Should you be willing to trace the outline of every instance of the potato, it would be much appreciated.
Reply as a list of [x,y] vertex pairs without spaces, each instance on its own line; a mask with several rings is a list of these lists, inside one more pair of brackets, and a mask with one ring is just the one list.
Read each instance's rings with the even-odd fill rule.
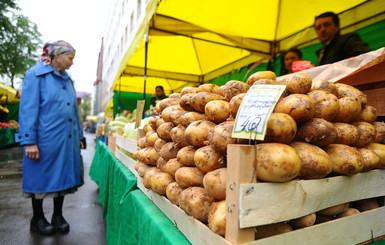
[[360,152],[355,147],[351,147],[346,145],[338,144],[329,144],[325,150],[328,154],[332,162],[333,170],[334,173],[345,175],[352,175],[361,172],[364,166],[364,160]]
[[304,141],[318,146],[325,146],[332,143],[336,140],[337,136],[337,132],[332,123],[325,120],[321,118],[313,118],[299,127],[296,139],[300,141]]
[[216,93],[221,96],[224,97],[225,96],[224,91],[224,85],[223,85],[218,88]]
[[363,92],[356,88],[350,85],[345,84],[341,83],[335,83],[335,84],[337,88],[337,97],[339,98],[348,97],[352,97],[357,98],[362,106],[366,105],[367,103],[367,97]]
[[170,201],[172,203],[178,206],[179,206],[179,201],[180,193],[181,193],[183,189],[175,182],[172,182],[167,186],[166,191],[166,196]]
[[303,228],[311,226],[315,224],[316,218],[316,213],[312,213],[289,221],[289,224],[293,227],[298,229],[299,228]]
[[184,166],[178,162],[177,158],[172,158],[167,161],[163,161],[159,162],[158,160],[157,165],[157,167],[162,170],[162,171],[167,173],[174,177],[175,176],[175,172],[180,168]]
[[154,131],[156,131],[157,127],[157,123],[156,125],[157,120],[161,117],[159,116],[152,116],[148,122],[151,126]]
[[192,145],[198,147],[204,146],[207,140],[207,137],[209,133],[216,125],[216,124],[210,121],[206,120],[202,120],[198,121],[195,121],[188,125],[185,131],[185,137],[187,142]]
[[312,85],[312,80],[310,76],[308,74],[304,73],[294,73],[290,75],[283,81],[284,86],[285,85],[286,85],[286,89],[289,93],[296,94],[304,94],[309,93]]
[[151,189],[151,177],[157,173],[162,171],[161,170],[155,167],[152,167],[148,169],[145,173],[143,177],[143,184],[145,188],[150,189]]
[[365,122],[356,122],[352,124],[357,127],[358,131],[358,137],[357,141],[352,145],[358,147],[363,147],[373,142],[376,132],[375,133],[375,128],[372,124]]
[[175,179],[178,184],[181,188],[186,188],[192,186],[203,186],[203,179],[205,174],[196,167],[180,167],[175,173]]
[[353,97],[344,97],[339,99],[339,111],[334,119],[334,121],[339,122],[351,123],[352,122],[357,118],[361,112],[362,108],[360,102],[357,98]]
[[311,91],[316,90],[322,90],[326,92],[330,93],[336,96],[338,95],[338,93],[337,88],[335,84],[326,80],[315,80],[312,82]]
[[179,204],[181,209],[183,210],[189,215],[207,224],[208,216],[212,203],[214,202],[214,198],[210,196],[204,188],[200,187],[190,187],[180,192]]
[[165,122],[159,115],[159,117],[156,122],[156,128],[157,128],[161,125],[165,123]]
[[379,207],[381,207],[380,206],[376,198],[368,198],[370,199],[365,199],[357,201],[353,203],[353,206],[361,212],[364,212],[370,210],[375,209]]
[[[134,153],[134,157],[140,161],[148,165],[155,165],[153,161],[154,159],[153,160],[154,155],[156,155],[153,150],[155,150],[154,147],[148,147],[141,149],[137,151]],[[149,157],[150,153],[152,158]]]
[[274,223],[276,224],[271,224],[260,226],[258,226],[254,229],[256,229],[255,238],[256,240],[264,238],[269,237],[280,234],[286,233],[291,231],[294,229],[287,223]]
[[179,99],[180,98],[180,94],[178,93],[173,93],[169,95],[168,98],[175,98]]
[[186,146],[180,149],[177,154],[177,159],[179,162],[180,163],[185,166],[191,166],[195,167],[194,158],[194,156],[196,149],[195,147],[190,145],[191,146]]
[[171,122],[171,113],[174,113],[179,112],[179,114],[185,111],[181,108],[179,104],[176,105],[170,106],[164,109],[161,113],[161,118],[166,122]]
[[225,235],[226,225],[226,215],[227,209],[225,200],[217,202],[215,202],[211,205],[208,216],[208,226],[213,232],[223,236]]
[[345,123],[341,123],[335,122],[333,124],[337,132],[337,137],[334,143],[338,144],[353,145],[358,139],[358,128],[355,126],[351,124]]
[[339,102],[336,96],[330,93],[326,92],[322,90],[314,90],[308,93],[309,98],[310,97],[314,100],[315,104],[315,110],[314,117],[318,118],[322,118],[328,121],[332,121],[336,116],[339,111]]
[[357,214],[361,213],[360,212],[360,211],[354,208],[348,208],[347,210],[337,215],[336,218],[340,218],[350,216]]
[[194,111],[194,109],[191,104],[191,98],[192,98],[194,94],[187,94],[183,95],[180,99],[179,102],[180,107],[182,108],[186,111]]
[[162,100],[157,103],[157,109],[156,109],[158,113],[160,113],[166,108],[173,105],[178,105],[179,103],[179,99],[177,98],[166,98]]
[[135,164],[135,170],[138,172],[139,176],[143,177],[146,171],[152,167],[150,166],[145,164],[139,161]]
[[167,142],[167,143],[163,145],[159,152],[159,156],[168,161],[169,159],[176,158],[177,152],[179,151],[180,147],[179,145],[172,142]]
[[226,154],[228,144],[233,144],[237,143],[237,139],[231,137],[233,129],[234,123],[234,121],[227,121],[215,126],[214,129],[209,132],[208,136],[208,140],[210,144],[214,150],[221,153]]
[[197,168],[201,170],[202,172],[206,173],[212,171],[216,169],[221,168],[226,166],[226,160],[224,155],[219,152],[215,151],[210,145],[197,149],[194,155],[194,162]]
[[146,136],[147,140],[147,146],[154,146],[154,145],[156,141],[157,140],[159,139],[158,134],[155,132],[151,131],[152,133],[148,136]]
[[148,146],[149,150],[147,153],[146,159],[145,163],[151,165],[156,165],[158,159],[160,155],[159,154],[155,149],[154,147],[149,147]]
[[256,72],[249,76],[248,81],[247,79],[247,84],[250,86],[254,84],[254,82],[260,79],[267,79],[276,80],[276,76],[274,72],[270,71],[258,71],[260,72]]
[[219,87],[219,86],[215,84],[205,83],[207,84],[203,84],[197,87],[196,92],[197,93],[204,92],[213,93],[217,93],[217,91]]
[[376,120],[377,116],[377,111],[375,107],[367,105],[365,105],[362,110],[358,117],[357,121],[362,121],[370,123],[372,123]]
[[297,125],[295,121],[290,115],[283,113],[272,113],[269,118],[267,122],[266,134],[264,140],[267,142],[287,143],[291,142],[294,138],[297,132]]
[[380,159],[378,155],[373,151],[365,148],[361,148],[357,150],[361,153],[364,161],[364,166],[362,171],[367,171],[376,168],[378,164]]
[[192,98],[191,96],[190,102],[192,106],[196,111],[200,112],[204,112],[205,106],[209,101],[216,100],[224,100],[224,97],[214,93],[204,92],[198,92],[200,93],[196,93]]
[[349,202],[341,204],[340,204],[324,209],[317,212],[317,214],[323,215],[326,216],[332,216],[337,215],[344,212],[349,208],[350,204]]
[[175,125],[171,122],[166,122],[158,126],[156,133],[157,132],[159,138],[164,140],[167,141],[171,141],[171,135],[170,133],[174,126]]
[[155,192],[160,195],[166,195],[166,189],[168,185],[172,182],[174,182],[174,178],[168,173],[164,172],[156,172],[150,177],[151,189]]
[[182,125],[179,125],[175,127],[170,131],[170,134],[171,138],[174,143],[178,143],[180,147],[183,147],[189,145],[185,138],[185,129],[187,128]]
[[141,149],[142,149],[148,146],[147,139],[145,136],[143,137],[141,137],[137,142],[138,147]]
[[182,95],[189,94],[195,94],[197,89],[198,88],[192,87],[184,87],[181,91],[179,95],[180,95],[180,98],[184,96]]
[[242,93],[246,93],[250,87],[248,84],[240,81],[234,80],[229,80],[223,87],[224,99],[227,101],[229,101],[235,96]]
[[280,100],[276,105],[274,112],[279,113],[285,113],[289,115],[298,123],[304,122],[310,120],[314,115],[315,111],[314,100],[307,95],[301,94],[292,94]]
[[226,186],[227,172],[227,168],[220,168],[209,172],[204,176],[203,180],[203,184],[204,188],[208,191],[209,195],[213,197],[217,200],[225,200],[226,198]]
[[242,93],[235,96],[231,99],[229,103],[230,103],[230,108],[231,114],[233,118],[236,118],[238,111],[243,99],[246,94],[244,93]]
[[376,121],[371,124],[375,127],[376,133],[376,134],[373,141],[375,143],[380,143],[385,142],[385,123],[383,122]]
[[201,120],[208,120],[208,119],[205,115],[205,114],[199,112],[191,111],[192,112],[188,112],[182,115],[181,114],[180,122],[183,126],[187,127],[190,123]]
[[379,157],[379,164],[378,162],[377,168],[385,169],[385,146],[384,144],[376,143],[372,143],[365,147],[365,148],[369,149],[375,152]]
[[220,123],[226,121],[227,117],[228,119],[230,115],[231,114],[229,102],[222,100],[212,100],[207,103],[204,110],[205,114],[209,120],[215,123]]
[[257,179],[259,180],[273,182],[286,182],[296,177],[300,174],[301,165],[301,161],[295,149],[290,146],[284,144],[278,143],[262,143],[257,145],[256,159]]
[[146,123],[143,127],[143,131],[146,135],[147,133],[147,132],[151,131],[155,131],[154,130],[151,125],[152,124]]
[[154,146],[155,150],[159,152],[162,146],[167,143],[167,141],[163,140],[159,138],[155,141]]
[[332,163],[330,159],[328,154],[322,149],[314,145],[309,144],[304,142],[293,142],[289,145],[295,149],[298,155],[301,160],[301,168],[299,176],[304,179],[316,179],[323,178],[329,174],[332,170]]
[[277,85],[281,84],[274,79],[259,79],[255,81],[252,85],[262,85],[269,84],[273,85]]

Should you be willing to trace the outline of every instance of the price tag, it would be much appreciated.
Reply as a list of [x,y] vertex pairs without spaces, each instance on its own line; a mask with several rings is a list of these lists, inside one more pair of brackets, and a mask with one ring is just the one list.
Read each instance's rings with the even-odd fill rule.
[[135,127],[134,127],[135,129],[139,127],[142,119],[143,119],[143,113],[145,104],[145,100],[137,100],[137,107],[136,116]]
[[236,118],[235,123],[232,134],[232,138],[239,138],[260,140],[264,140],[266,132],[267,122],[278,100],[282,94],[286,87],[286,85],[253,85],[249,90],[245,96],[239,108]]

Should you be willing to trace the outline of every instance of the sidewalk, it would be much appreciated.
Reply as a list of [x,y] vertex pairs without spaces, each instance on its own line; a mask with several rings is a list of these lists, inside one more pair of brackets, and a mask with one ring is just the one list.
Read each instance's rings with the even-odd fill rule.
[[[66,219],[71,225],[71,231],[67,234],[60,234],[56,233],[52,236],[45,237],[29,232],[29,224],[32,214],[31,200],[21,197],[21,179],[22,174],[21,167],[22,147],[13,147],[0,149],[0,215],[1,219],[0,226],[0,244],[4,245],[27,244],[35,244],[44,245],[49,244],[62,245],[101,245],[105,244],[105,223],[103,219],[102,208],[97,201],[98,197],[98,187],[90,178],[88,174],[92,161],[95,149],[93,134],[85,133],[87,140],[87,149],[82,151],[84,161],[85,173],[85,184],[76,193],[66,196],[64,201],[63,214]],[[53,203],[51,198],[44,200],[44,208],[47,220],[50,220],[53,209]]]

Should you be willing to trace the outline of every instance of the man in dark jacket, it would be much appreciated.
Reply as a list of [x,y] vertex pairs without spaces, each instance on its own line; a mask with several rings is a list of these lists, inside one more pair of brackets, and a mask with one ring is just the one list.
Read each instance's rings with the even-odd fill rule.
[[358,34],[354,33],[348,33],[341,36],[340,31],[339,19],[338,15],[332,12],[327,12],[315,17],[314,27],[318,37],[322,44],[323,48],[317,51],[318,59],[317,65],[322,65],[332,63],[355,56],[371,51],[367,44],[362,41]]
[[167,97],[165,94],[164,89],[162,86],[156,86],[155,93],[156,94],[153,94],[150,100],[151,104],[154,106],[156,106],[156,102],[163,99]]

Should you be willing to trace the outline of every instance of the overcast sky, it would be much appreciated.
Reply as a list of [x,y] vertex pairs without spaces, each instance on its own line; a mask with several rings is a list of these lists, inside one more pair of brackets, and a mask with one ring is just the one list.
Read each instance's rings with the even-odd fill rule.
[[23,15],[27,17],[38,26],[38,30],[42,35],[42,42],[62,39],[70,43],[77,51],[73,66],[68,70],[75,83],[76,91],[86,91],[92,93],[94,92],[93,82],[96,80],[96,73],[98,56],[105,27],[105,20],[107,12],[106,7],[106,0],[19,0],[19,6]]

